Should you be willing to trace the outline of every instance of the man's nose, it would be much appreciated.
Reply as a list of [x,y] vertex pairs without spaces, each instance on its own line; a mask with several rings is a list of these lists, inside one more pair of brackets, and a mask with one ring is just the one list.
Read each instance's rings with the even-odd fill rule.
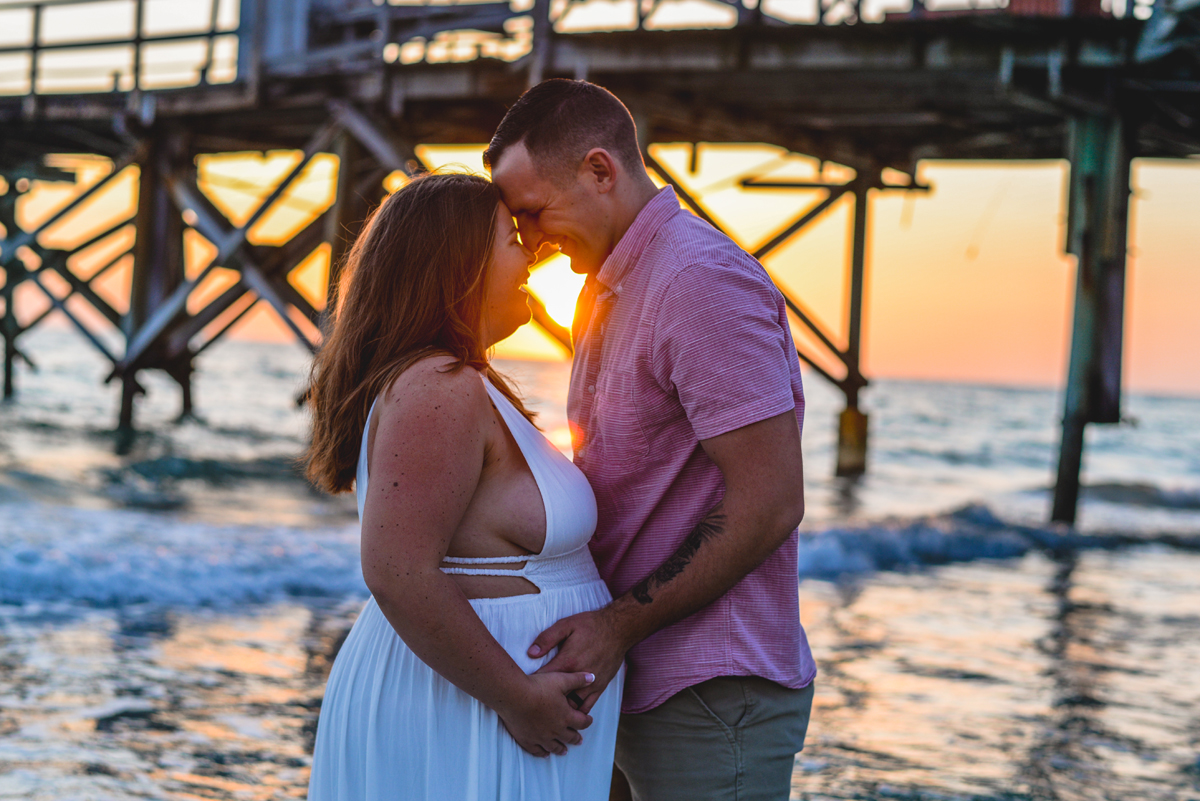
[[517,219],[517,226],[520,238],[525,247],[531,251],[536,253],[543,241],[544,237],[541,231],[532,221],[526,220]]

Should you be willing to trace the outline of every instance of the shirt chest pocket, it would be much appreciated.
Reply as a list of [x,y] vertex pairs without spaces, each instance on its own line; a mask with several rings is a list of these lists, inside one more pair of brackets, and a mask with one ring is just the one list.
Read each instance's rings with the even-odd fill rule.
[[592,456],[616,464],[633,464],[648,456],[648,441],[643,428],[635,377],[633,371],[618,369],[603,370],[595,382],[595,400],[593,421]]

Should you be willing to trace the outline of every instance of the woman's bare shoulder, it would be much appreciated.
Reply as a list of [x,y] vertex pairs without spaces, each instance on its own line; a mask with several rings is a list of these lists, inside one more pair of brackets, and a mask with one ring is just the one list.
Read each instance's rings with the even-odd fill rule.
[[458,366],[457,360],[448,355],[436,354],[421,359],[412,365],[393,381],[384,394],[383,415],[394,419],[415,417],[431,419],[460,418],[464,415],[484,415],[491,406],[480,372],[469,366]]

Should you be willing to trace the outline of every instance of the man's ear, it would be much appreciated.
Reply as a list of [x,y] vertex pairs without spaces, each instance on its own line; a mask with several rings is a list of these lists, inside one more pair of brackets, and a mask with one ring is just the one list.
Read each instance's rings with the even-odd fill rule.
[[602,148],[593,148],[585,155],[581,167],[585,180],[594,185],[600,194],[606,194],[614,188],[618,172],[618,168],[615,160],[607,150]]

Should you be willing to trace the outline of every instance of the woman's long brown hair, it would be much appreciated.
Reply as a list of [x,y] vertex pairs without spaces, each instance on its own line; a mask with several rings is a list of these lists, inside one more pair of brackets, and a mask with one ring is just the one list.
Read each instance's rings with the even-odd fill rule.
[[446,354],[456,359],[453,370],[471,367],[483,373],[527,417],[532,417],[501,376],[490,367],[481,337],[484,277],[493,252],[498,191],[486,178],[461,174],[432,174],[419,177],[386,199],[368,219],[351,250],[338,283],[336,307],[327,326],[325,340],[312,365],[310,379],[311,441],[306,458],[306,474],[316,485],[333,494],[349,490],[355,477],[361,439],[371,405],[412,363],[432,354]]

